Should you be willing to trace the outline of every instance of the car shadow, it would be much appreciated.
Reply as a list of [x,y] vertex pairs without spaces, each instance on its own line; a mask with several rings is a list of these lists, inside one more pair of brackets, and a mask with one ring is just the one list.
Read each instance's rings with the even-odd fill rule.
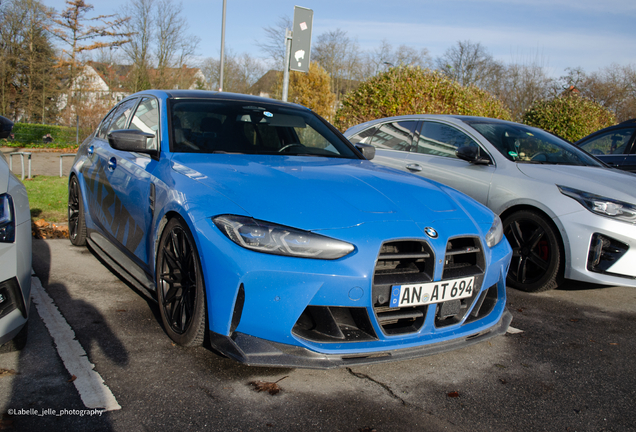
[[[33,255],[33,268],[43,287],[55,300],[55,304],[74,330],[77,338],[90,358],[92,353],[93,346],[97,344],[111,362],[120,366],[128,365],[128,353],[123,344],[110,328],[101,312],[91,304],[83,300],[72,297],[65,284],[49,280],[51,268],[51,251],[46,240],[34,240]],[[82,317],[81,322],[72,322],[73,316]]]

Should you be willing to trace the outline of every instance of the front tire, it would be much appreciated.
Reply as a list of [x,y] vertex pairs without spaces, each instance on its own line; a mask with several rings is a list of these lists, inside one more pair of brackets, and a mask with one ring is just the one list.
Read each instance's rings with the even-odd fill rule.
[[69,238],[72,244],[78,246],[84,246],[86,243],[86,227],[83,203],[83,201],[77,177],[73,176],[70,181],[69,186],[68,211],[68,218]]
[[169,337],[175,342],[183,346],[198,346],[202,345],[205,333],[206,321],[204,285],[200,262],[194,240],[186,225],[176,218],[172,218],[166,225],[160,240],[157,258],[157,294],[162,321]]
[[555,289],[563,282],[563,265],[562,248],[560,240],[553,225],[547,218],[536,212],[528,210],[520,210],[506,217],[503,223],[504,232],[513,250],[511,263],[507,278],[507,285],[526,292],[540,292]]

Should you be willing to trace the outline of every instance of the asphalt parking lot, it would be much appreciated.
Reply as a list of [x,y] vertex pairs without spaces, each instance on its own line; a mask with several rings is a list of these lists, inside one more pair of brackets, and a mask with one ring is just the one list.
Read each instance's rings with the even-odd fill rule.
[[[36,307],[32,306],[27,347],[20,353],[0,353],[0,408],[3,414],[0,427],[21,430],[82,430],[125,431],[131,430],[324,431],[536,431],[629,431],[636,427],[636,357],[636,289],[573,285],[566,289],[532,295],[509,289],[509,308],[515,317],[511,326],[523,332],[506,335],[484,343],[453,352],[407,361],[324,371],[247,367],[219,356],[207,348],[184,348],[173,345],[162,329],[157,308],[102,265],[88,249],[74,247],[66,240],[34,240],[33,269],[43,288],[69,324],[86,355],[121,409],[104,411],[88,409]],[[252,382],[278,382],[280,393],[257,392]]]

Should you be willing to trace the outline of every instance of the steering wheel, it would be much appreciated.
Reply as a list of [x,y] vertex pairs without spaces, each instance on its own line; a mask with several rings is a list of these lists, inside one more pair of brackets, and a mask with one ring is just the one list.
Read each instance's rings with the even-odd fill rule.
[[284,146],[278,150],[279,153],[283,152],[287,149],[294,147],[300,147],[305,148],[306,146],[302,144],[298,143],[292,143]]

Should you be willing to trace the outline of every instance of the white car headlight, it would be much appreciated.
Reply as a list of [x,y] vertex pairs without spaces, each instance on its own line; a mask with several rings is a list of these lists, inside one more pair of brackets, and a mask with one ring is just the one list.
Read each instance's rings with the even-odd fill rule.
[[567,187],[557,185],[561,193],[576,200],[593,213],[630,223],[636,223],[636,205],[620,201],[590,193]]
[[490,228],[485,237],[487,245],[492,248],[500,242],[503,238],[503,229],[501,219],[495,214],[495,218]]
[[295,257],[331,260],[340,258],[354,251],[354,246],[348,243],[312,233],[243,216],[229,215],[221,215],[212,219],[215,224],[230,240],[247,249],[265,253]]

